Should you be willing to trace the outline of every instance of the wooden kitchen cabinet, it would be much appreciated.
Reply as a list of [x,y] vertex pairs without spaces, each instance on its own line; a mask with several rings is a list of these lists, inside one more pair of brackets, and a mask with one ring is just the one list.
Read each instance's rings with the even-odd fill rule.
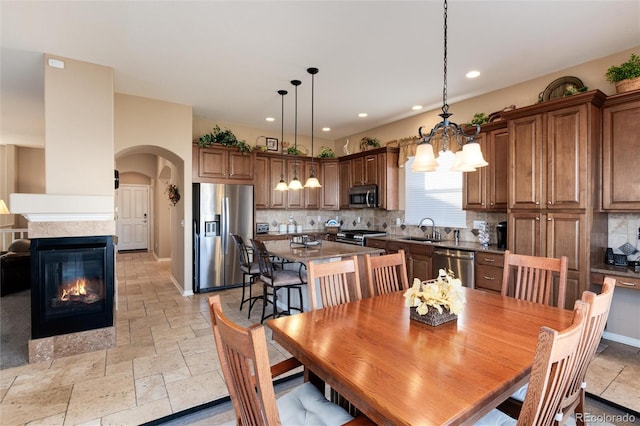
[[320,165],[321,175],[320,179],[322,186],[322,190],[320,193],[320,209],[325,210],[339,210],[340,206],[341,193],[340,182],[340,169],[338,159],[323,159]]
[[638,170],[640,159],[640,90],[608,97],[603,108],[603,158],[602,193],[602,209],[613,211],[640,211],[640,174]]
[[433,269],[433,246],[429,245],[413,244],[407,244],[406,252],[409,283],[411,286],[415,277],[421,280],[431,279],[435,277]]
[[352,186],[357,186],[377,184],[378,175],[377,166],[378,168],[377,155],[375,154],[366,154],[368,155],[355,157],[351,161],[351,178]]
[[379,208],[387,210],[400,210],[398,193],[399,177],[399,168],[398,164],[399,150],[387,150],[377,154],[377,174],[378,172],[377,182],[379,194]]
[[254,178],[254,166],[255,154],[251,153],[243,153],[234,147],[225,147],[221,146],[209,147],[201,147],[194,143],[193,150],[197,150],[197,179],[193,182],[230,183],[240,183],[251,184]]
[[588,214],[576,212],[518,212],[509,214],[509,247],[512,252],[520,254],[556,258],[567,255],[568,261],[568,276],[566,294],[566,308],[573,306],[574,301],[580,298],[583,291],[588,289],[587,285],[590,266],[590,252],[588,248],[598,240],[598,234],[602,234],[602,232],[587,233]]
[[[286,207],[288,191],[275,191],[274,189],[280,180],[281,168],[286,161],[279,156],[271,155],[257,154],[255,163],[254,198],[256,209],[282,209]],[[287,170],[284,168],[284,179],[287,180]]]
[[482,290],[500,293],[502,285],[502,280],[504,268],[504,254],[481,252],[476,252],[475,261],[475,288]]
[[349,189],[351,186],[351,164],[350,160],[344,160],[340,159],[338,164],[339,170],[339,208],[349,209]]
[[507,185],[508,177],[508,153],[509,141],[506,121],[484,125],[477,139],[489,165],[478,169],[474,172],[467,172],[463,174],[463,209],[467,210],[490,211],[507,211],[508,191]]
[[616,274],[615,270],[605,274],[598,272],[591,272],[591,282],[593,285],[602,286],[604,281],[605,275],[616,279],[616,287],[625,288],[635,290],[640,290],[640,278],[630,277],[626,275],[620,274]]
[[[319,188],[304,188],[304,208],[309,209],[320,209],[321,193],[325,188],[321,187]],[[304,171],[303,175],[299,177],[303,186],[309,176],[310,178],[312,165],[311,160],[304,159]],[[322,186],[322,170],[318,161],[314,160],[313,166],[315,170],[315,176]]]
[[508,122],[510,168],[509,181],[509,209],[585,209],[592,204],[594,197],[594,179],[597,174],[597,156],[599,151],[600,129],[600,107],[606,98],[601,91],[593,91],[514,110],[504,114]]

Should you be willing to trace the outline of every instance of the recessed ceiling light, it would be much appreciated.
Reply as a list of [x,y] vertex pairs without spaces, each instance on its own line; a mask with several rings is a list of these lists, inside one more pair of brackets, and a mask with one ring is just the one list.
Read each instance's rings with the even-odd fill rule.
[[474,78],[478,77],[480,74],[480,72],[475,70],[471,71],[466,74],[466,77],[471,79]]
[[359,113],[358,116],[359,117],[363,118],[368,116],[368,114],[366,113]]
[[275,121],[275,118],[273,117],[266,117],[266,121],[271,122]]
[[331,129],[328,127],[324,127],[323,126],[322,131],[327,132],[329,132]]
[[420,105],[416,105],[412,107],[412,110],[421,110],[423,107]]

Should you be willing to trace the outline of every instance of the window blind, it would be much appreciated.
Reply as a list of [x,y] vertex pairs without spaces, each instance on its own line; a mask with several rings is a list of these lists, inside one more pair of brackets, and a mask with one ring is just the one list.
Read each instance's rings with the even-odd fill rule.
[[410,157],[404,168],[406,175],[406,189],[405,223],[409,225],[417,225],[422,218],[428,217],[432,218],[438,227],[445,227],[466,228],[466,212],[462,208],[462,172],[456,172],[450,171],[454,158],[454,153],[448,151],[439,153],[438,161],[440,165],[435,172],[412,172],[411,167],[415,157]]

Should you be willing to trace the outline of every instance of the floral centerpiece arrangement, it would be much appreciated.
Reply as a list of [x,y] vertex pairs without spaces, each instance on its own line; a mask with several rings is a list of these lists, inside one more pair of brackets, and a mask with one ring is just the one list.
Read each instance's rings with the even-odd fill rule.
[[456,319],[458,314],[461,312],[466,301],[462,289],[462,284],[460,279],[455,277],[452,271],[448,270],[440,269],[437,279],[422,281],[417,278],[414,279],[413,286],[404,293],[405,301],[406,306],[410,308],[410,317],[415,320],[435,326]]

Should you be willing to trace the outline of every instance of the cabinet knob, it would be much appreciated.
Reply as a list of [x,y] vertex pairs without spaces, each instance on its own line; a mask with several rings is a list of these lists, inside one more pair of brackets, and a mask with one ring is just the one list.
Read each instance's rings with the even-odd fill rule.
[[494,206],[494,203],[492,202],[489,204],[492,206]]
[[535,220],[538,221],[540,220],[540,217],[536,217]]
[[553,220],[550,216],[549,218],[548,216],[547,221],[552,221]]
[[547,205],[548,203],[548,205],[552,205],[552,201],[548,201]]
[[536,201],[535,204],[538,205],[541,203],[538,201]]

